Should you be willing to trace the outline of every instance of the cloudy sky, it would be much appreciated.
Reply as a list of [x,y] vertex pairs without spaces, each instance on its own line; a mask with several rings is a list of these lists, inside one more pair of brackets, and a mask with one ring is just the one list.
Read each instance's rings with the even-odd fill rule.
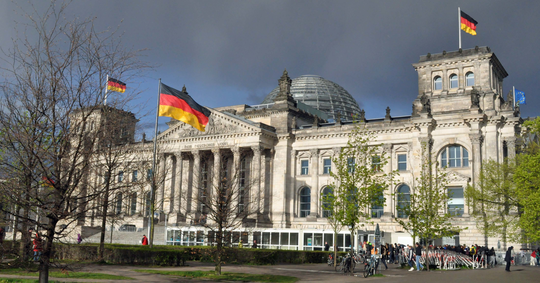
[[[305,74],[316,74],[342,85],[365,110],[367,118],[384,117],[386,107],[390,106],[393,116],[410,115],[412,102],[418,94],[417,75],[411,64],[417,62],[421,54],[458,50],[458,6],[478,22],[477,37],[462,33],[462,47],[489,46],[509,73],[504,82],[504,94],[514,86],[526,93],[528,103],[521,108],[523,117],[539,115],[540,64],[540,1],[503,0],[429,1],[384,0],[370,1],[216,1],[75,1],[70,5],[68,17],[97,17],[98,28],[104,29],[120,25],[125,46],[140,49],[147,48],[144,59],[158,67],[140,80],[148,112],[154,111],[158,77],[172,87],[180,88],[185,84],[189,93],[202,105],[213,107],[240,104],[259,104],[275,86],[285,67],[292,79]],[[22,19],[15,4],[7,0],[0,0],[0,48],[10,48],[14,30]],[[148,135],[152,135],[154,112],[142,118],[141,124]],[[48,6],[47,1],[35,1],[38,11]],[[17,6],[27,7],[27,3],[17,0]],[[161,125],[170,118],[160,118]]]

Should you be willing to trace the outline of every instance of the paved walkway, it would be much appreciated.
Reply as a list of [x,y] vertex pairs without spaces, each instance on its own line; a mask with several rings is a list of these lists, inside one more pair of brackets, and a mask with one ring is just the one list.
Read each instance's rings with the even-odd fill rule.
[[[540,267],[520,266],[512,266],[512,272],[505,272],[503,266],[499,266],[493,269],[483,270],[475,270],[416,272],[409,272],[405,269],[400,269],[395,265],[390,265],[388,270],[381,271],[385,277],[375,277],[363,278],[360,272],[355,276],[347,276],[337,273],[330,267],[325,264],[306,264],[302,265],[282,265],[262,266],[224,265],[222,271],[232,272],[294,276],[300,278],[300,282],[368,282],[390,282],[401,283],[434,282],[440,283],[453,282],[487,282],[491,283],[522,282],[538,282],[540,278]],[[115,280],[75,279],[61,279],[51,278],[51,280],[67,282],[114,282],[118,283],[125,282],[207,282],[212,282],[206,280],[202,281],[176,278],[160,275],[135,272],[134,269],[151,269],[187,271],[200,270],[214,270],[213,266],[207,263],[189,262],[190,266],[180,267],[149,268],[142,266],[87,265],[75,267],[76,271],[99,272],[130,277],[136,280]],[[2,277],[21,278],[17,276],[0,275]]]

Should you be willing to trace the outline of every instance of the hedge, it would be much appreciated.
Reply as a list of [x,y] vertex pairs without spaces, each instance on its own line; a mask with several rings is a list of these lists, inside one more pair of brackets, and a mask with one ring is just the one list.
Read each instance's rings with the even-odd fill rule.
[[[105,244],[104,261],[114,264],[152,265],[174,266],[184,264],[185,261],[204,261],[211,262],[216,249],[214,247],[198,246],[155,246],[152,249],[147,246],[133,245]],[[329,252],[317,251],[267,250],[269,249],[231,248],[226,248],[223,260],[226,264],[252,264],[256,265],[281,264],[326,263]],[[53,258],[80,261],[97,261],[98,244],[84,244],[80,245],[72,244],[55,244],[54,254]]]

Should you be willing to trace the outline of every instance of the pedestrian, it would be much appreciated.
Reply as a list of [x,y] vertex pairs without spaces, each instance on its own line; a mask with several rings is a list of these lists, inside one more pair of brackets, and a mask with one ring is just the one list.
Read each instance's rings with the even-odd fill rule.
[[389,251],[389,258],[391,264],[395,263],[394,250],[394,245],[390,244],[388,247]]
[[414,256],[414,252],[411,245],[407,245],[408,250],[407,259],[408,257],[408,262],[411,267],[409,270],[409,271],[413,271],[414,269],[414,261],[413,263]]
[[148,244],[148,237],[147,239],[146,235],[143,235],[142,241],[141,242],[143,246],[149,245]]
[[536,252],[536,266],[540,266],[540,248],[539,246]]
[[329,242],[325,242],[324,251],[329,251],[329,247],[330,247],[328,243]]
[[366,255],[371,255],[372,253],[372,244],[368,241],[366,244]]
[[416,261],[417,271],[421,271],[424,267],[420,262],[420,261],[422,254],[422,248],[417,241],[416,246],[415,252],[416,256]]
[[77,243],[80,244],[81,244],[82,240],[82,238],[81,234],[78,234]]
[[536,262],[535,263],[536,259],[536,250],[533,250],[533,251],[530,258],[530,264],[531,266],[535,266]]
[[35,261],[39,261],[42,253],[42,241],[38,233],[36,231],[35,237],[33,241],[33,247],[34,255],[33,260]]
[[506,262],[506,269],[504,269],[508,272],[510,272],[510,267],[512,259],[513,261],[512,252],[513,246],[510,246],[506,252],[505,259],[504,259]]
[[389,269],[388,268],[386,261],[388,260],[388,249],[387,245],[381,245],[381,259],[382,261],[385,266],[385,270]]
[[257,241],[255,240],[253,240],[253,243],[252,248],[257,249]]

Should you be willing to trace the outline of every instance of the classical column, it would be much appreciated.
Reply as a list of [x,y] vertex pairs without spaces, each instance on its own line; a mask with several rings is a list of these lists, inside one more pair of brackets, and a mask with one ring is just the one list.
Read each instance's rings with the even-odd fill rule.
[[[472,162],[472,166],[473,170],[472,175],[473,179],[472,184],[475,185],[479,178],[479,176],[481,169],[482,156],[481,153],[481,146],[483,139],[482,134],[478,134],[474,133],[476,134],[469,134],[470,140],[471,138],[472,148],[472,158],[473,158]],[[469,207],[465,204],[464,211],[464,216],[469,216]]]
[[[231,149],[233,153],[233,163],[229,179],[228,184],[234,190],[239,191],[239,187],[240,161],[241,154],[240,153],[240,148],[238,147],[234,147]],[[231,202],[232,206],[233,207],[237,209],[238,209],[238,203],[239,199],[235,197],[235,200]]]
[[311,161],[312,168],[311,170],[311,181],[312,185],[311,192],[311,201],[310,216],[314,217],[318,217],[318,205],[320,197],[319,190],[318,180],[319,168],[319,158],[318,149],[310,149]]
[[188,152],[181,153],[182,169],[182,173],[181,186],[182,188],[180,196],[181,200],[180,207],[180,212],[184,214],[184,216],[191,211],[192,204],[193,200],[190,194],[193,190],[191,177],[193,179],[193,169],[191,160]]
[[181,213],[182,199],[181,201],[182,187],[183,165],[183,160],[182,155],[181,153],[177,153],[173,156],[175,156],[176,162],[175,170],[174,187],[174,196],[171,192],[171,198],[173,198],[173,202],[172,211],[173,212]]
[[214,197],[213,195],[218,188],[219,188],[221,176],[220,171],[221,173],[221,156],[220,149],[216,147],[211,150],[213,154],[214,161],[213,162],[212,181],[212,185],[209,189],[208,194],[210,198]]
[[259,177],[259,186],[260,210],[259,208],[260,213],[265,213],[266,211],[266,207],[265,203],[266,197],[266,181],[265,183],[266,175],[266,156],[264,150],[264,148],[259,148],[261,149]]
[[255,207],[256,211],[260,213],[262,211],[261,207],[261,203],[263,199],[260,194],[260,188],[261,188],[260,184],[261,156],[261,149],[259,146],[255,146],[250,148],[253,150],[252,168],[251,172],[252,178],[248,178],[251,185],[252,183],[251,196],[253,201],[251,202]]
[[165,176],[162,194],[162,208],[165,213],[169,213],[172,212],[174,204],[174,176],[173,159],[173,155],[165,155],[165,168],[163,172]]
[[197,212],[198,206],[198,201],[199,187],[201,167],[200,164],[200,153],[198,150],[194,150],[192,151],[191,151],[193,158],[192,179],[192,191],[191,212],[193,213]]

